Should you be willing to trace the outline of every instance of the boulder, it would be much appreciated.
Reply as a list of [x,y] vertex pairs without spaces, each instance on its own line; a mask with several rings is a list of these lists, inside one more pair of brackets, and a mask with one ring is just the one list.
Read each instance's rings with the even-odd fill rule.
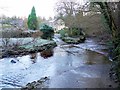
[[16,63],[16,61],[14,60],[9,61],[12,63]]

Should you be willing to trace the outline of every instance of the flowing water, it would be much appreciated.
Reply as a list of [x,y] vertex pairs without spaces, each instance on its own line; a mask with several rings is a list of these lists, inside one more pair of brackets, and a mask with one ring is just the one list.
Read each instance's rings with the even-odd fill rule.
[[74,45],[69,45],[65,43],[60,40],[58,35],[56,35],[54,39],[58,45],[58,46],[53,49],[50,49],[46,51],[35,53],[34,53],[20,57],[12,58],[6,58],[0,59],[0,88],[18,88],[24,86],[28,83],[33,81],[38,80],[43,77],[50,77],[49,87],[52,88],[105,88],[110,86],[111,85],[113,86],[111,87],[116,87],[110,79],[109,76],[109,71],[111,62],[107,56],[106,55],[108,54],[102,51],[107,49],[106,48],[106,47],[102,45],[99,45],[92,40],[91,39],[87,39],[85,42],[85,43]]

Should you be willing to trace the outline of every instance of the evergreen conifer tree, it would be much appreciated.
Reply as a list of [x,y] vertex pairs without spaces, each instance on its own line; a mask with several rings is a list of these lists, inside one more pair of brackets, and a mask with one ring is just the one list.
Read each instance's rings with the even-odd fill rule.
[[27,21],[28,27],[28,28],[32,30],[36,30],[38,26],[38,24],[36,14],[35,7],[33,5],[33,7],[30,14],[29,13],[28,19],[28,23]]

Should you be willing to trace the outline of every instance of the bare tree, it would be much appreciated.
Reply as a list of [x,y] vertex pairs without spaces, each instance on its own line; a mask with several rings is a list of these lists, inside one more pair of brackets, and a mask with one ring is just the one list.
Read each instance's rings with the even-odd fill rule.
[[87,4],[83,5],[82,5],[78,2],[75,0],[60,0],[57,4],[56,8],[57,6],[56,10],[58,17],[57,19],[62,19],[64,22],[66,27],[67,26],[69,28],[75,27],[80,28],[81,26],[81,21],[84,19],[81,19],[85,17],[83,17],[83,13],[88,6],[88,4],[87,6],[88,2]]
[[57,6],[56,10],[59,14],[66,15],[72,15],[76,13],[76,11],[79,7],[79,4],[75,1],[77,0],[60,0],[57,4]]

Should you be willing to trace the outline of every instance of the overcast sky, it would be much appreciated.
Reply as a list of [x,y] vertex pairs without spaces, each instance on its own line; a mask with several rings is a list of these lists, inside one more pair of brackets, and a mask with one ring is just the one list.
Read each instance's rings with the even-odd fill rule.
[[[28,17],[28,16],[30,13],[33,6],[35,6],[37,16],[46,17],[44,18],[54,17],[54,11],[55,13],[54,9],[55,5],[58,0],[0,0],[0,16],[2,15],[11,16],[9,17],[13,16],[24,17]],[[84,3],[82,2],[87,0],[85,0],[76,0],[79,1],[80,3]],[[116,0],[119,1],[120,1],[120,0]]]
[[[35,6],[37,16],[46,17],[44,18],[54,17],[55,13],[54,15],[55,12],[54,9],[56,2],[60,1],[58,0],[0,0],[0,16],[3,15],[9,16],[9,17],[13,16],[22,17],[28,17],[28,16],[30,13],[33,6]],[[81,3],[86,0],[76,0],[79,1]]]
[[41,16],[46,18],[51,17],[55,16],[54,15],[54,7],[57,0],[0,0],[0,15],[4,15],[3,14],[7,16],[14,16],[25,17],[23,16],[27,17],[31,11],[31,9],[34,5],[35,7],[37,16]]

